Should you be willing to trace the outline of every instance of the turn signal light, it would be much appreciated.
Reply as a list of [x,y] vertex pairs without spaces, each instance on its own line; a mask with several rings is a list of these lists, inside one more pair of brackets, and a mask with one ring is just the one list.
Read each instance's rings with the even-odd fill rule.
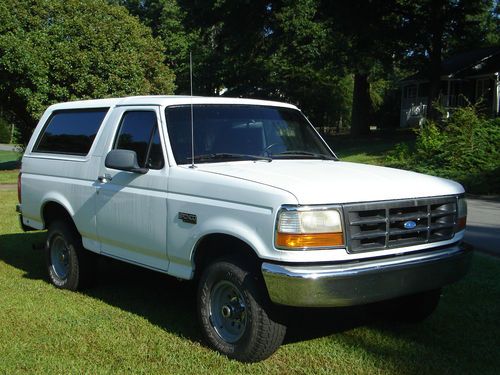
[[277,233],[276,243],[279,247],[284,248],[297,248],[326,247],[341,246],[344,244],[343,233],[326,233],[304,234]]

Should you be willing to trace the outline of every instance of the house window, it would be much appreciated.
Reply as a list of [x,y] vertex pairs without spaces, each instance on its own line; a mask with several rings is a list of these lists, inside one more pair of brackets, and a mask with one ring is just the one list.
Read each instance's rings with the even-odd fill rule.
[[409,86],[405,86],[403,90],[403,97],[406,99],[411,99],[416,98],[417,94],[417,85],[407,85]]
[[477,100],[483,99],[483,100],[487,99],[490,94],[491,86],[491,81],[488,77],[483,79],[478,79],[476,82],[476,96]]
[[451,81],[449,85],[449,91],[448,106],[451,107],[456,107],[463,106],[467,103],[464,99],[464,85],[462,81]]

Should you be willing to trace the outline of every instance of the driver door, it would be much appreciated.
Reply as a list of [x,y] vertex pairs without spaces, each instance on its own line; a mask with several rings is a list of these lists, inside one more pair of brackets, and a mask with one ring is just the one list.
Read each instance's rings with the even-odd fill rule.
[[159,112],[159,108],[155,106],[143,106],[139,107],[126,107],[115,109],[122,112],[118,116],[120,120],[107,150],[116,149],[132,150],[136,152],[139,166],[150,170],[143,174],[107,168],[104,164],[105,157],[102,158],[97,186],[96,213],[97,223],[97,234],[101,244],[101,253],[117,258],[163,271],[167,271],[169,263],[167,255],[167,193],[168,169]]

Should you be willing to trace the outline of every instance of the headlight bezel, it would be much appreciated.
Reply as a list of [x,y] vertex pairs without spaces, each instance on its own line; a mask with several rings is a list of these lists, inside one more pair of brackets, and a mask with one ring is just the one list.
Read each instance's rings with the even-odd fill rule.
[[[275,219],[274,242],[275,249],[289,251],[314,250],[337,249],[346,247],[345,242],[344,221],[342,209],[341,205],[325,205],[317,206],[311,205],[307,206],[283,205],[278,211]],[[316,213],[323,213],[330,212],[338,216],[338,231],[333,232],[329,231],[305,232],[292,232],[288,231],[284,232],[280,231],[280,219],[284,213],[290,213],[298,215],[314,215]],[[280,236],[286,236],[298,238],[310,243],[313,240],[319,240],[316,242],[332,241],[332,244],[327,244],[323,246],[287,246],[279,243]],[[341,243],[338,242],[340,236]]]

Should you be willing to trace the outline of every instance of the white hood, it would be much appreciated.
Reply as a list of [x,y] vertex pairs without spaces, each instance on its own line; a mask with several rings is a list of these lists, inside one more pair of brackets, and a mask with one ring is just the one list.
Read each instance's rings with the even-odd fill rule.
[[273,160],[272,162],[262,161],[249,161],[222,163],[197,164],[198,170],[256,182],[282,189],[292,193],[301,205],[314,204],[330,204],[412,198],[459,194],[464,192],[462,185],[449,180],[408,171],[362,164],[324,160]]

